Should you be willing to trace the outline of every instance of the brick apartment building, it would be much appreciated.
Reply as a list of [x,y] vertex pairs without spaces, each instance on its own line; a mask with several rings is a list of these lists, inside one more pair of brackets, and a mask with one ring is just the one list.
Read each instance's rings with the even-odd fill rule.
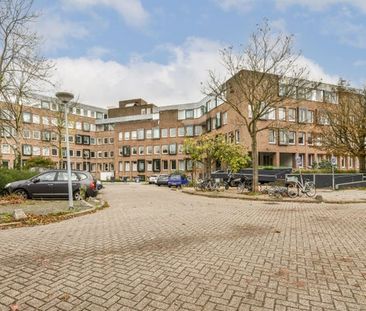
[[[192,165],[188,155],[183,153],[183,142],[188,137],[195,137],[204,133],[223,134],[228,141],[245,145],[250,153],[250,140],[247,131],[228,104],[212,97],[207,97],[198,102],[178,105],[158,106],[148,103],[142,99],[121,100],[118,107],[106,109],[80,104],[70,110],[69,138],[72,169],[88,170],[100,178],[121,177],[132,178],[138,176],[145,177],[160,173],[169,173],[177,170],[190,171]],[[335,86],[323,84],[303,97],[300,89],[297,93],[296,105],[284,105],[271,111],[259,122],[270,122],[277,120],[280,127],[266,130],[260,133],[258,139],[259,165],[268,166],[296,167],[296,158],[300,157],[303,168],[311,167],[314,162],[331,156],[315,147],[318,142],[315,135],[329,122],[321,112],[324,106],[337,104],[339,100]],[[61,151],[65,157],[66,136],[62,135],[62,151],[57,146],[58,136],[56,131],[58,104],[53,98],[38,97],[24,108],[23,117],[22,152],[23,162],[33,156],[46,156],[57,162]],[[3,166],[13,168],[14,158],[11,146],[11,138],[6,132],[12,129],[3,129],[1,133],[0,160]],[[357,167],[357,160],[350,157],[339,157],[338,162],[339,169],[351,169]],[[8,113],[4,107],[1,111],[1,118],[6,118]],[[279,97],[283,86],[279,84]],[[249,114],[248,106],[242,108]]]

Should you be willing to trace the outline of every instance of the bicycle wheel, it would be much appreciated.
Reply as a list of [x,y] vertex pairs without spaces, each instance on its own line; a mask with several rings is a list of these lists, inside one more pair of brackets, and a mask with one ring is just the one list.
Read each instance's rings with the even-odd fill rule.
[[245,182],[240,182],[237,187],[237,193],[243,193],[245,188]]
[[293,184],[289,184],[287,188],[287,195],[292,198],[297,197],[299,193],[298,194],[298,189],[297,185]]
[[306,182],[305,187],[305,192],[308,197],[314,197],[316,194],[316,188],[314,183],[312,182]]

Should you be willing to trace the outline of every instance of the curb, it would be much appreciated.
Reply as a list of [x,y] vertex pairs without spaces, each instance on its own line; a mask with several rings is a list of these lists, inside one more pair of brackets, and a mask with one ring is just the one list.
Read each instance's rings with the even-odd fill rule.
[[233,197],[228,195],[220,194],[215,193],[214,195],[205,193],[203,191],[202,193],[194,192],[186,190],[182,190],[182,194],[183,193],[191,195],[195,195],[202,196],[210,198],[223,198],[227,199],[244,200],[248,201],[277,202],[303,203],[316,204],[326,203],[327,204],[366,204],[366,200],[350,201],[342,201],[324,200],[320,201],[314,200],[309,201],[311,200],[297,199],[299,200],[289,199],[285,198],[280,200],[276,199],[252,197]]
[[105,208],[104,206],[106,202],[107,201],[101,200],[99,206],[94,207],[90,209],[85,210],[67,214],[59,216],[56,221],[47,223],[40,223],[30,224],[24,223],[21,221],[6,223],[0,224],[0,230],[13,228],[28,227],[38,226],[42,225],[46,225],[59,222],[70,219],[78,217],[85,215],[94,213]]

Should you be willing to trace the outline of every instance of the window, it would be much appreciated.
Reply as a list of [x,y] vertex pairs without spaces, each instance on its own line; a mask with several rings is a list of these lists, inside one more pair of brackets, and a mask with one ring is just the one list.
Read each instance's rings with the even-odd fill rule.
[[314,112],[305,108],[299,108],[299,113],[298,117],[299,119],[299,123],[313,123],[314,119]]
[[108,138],[103,138],[103,142],[104,144],[108,144]]
[[159,159],[154,159],[153,162],[153,171],[156,172],[160,172],[160,165],[161,163]]
[[185,171],[185,161],[183,160],[179,160],[178,163],[178,169],[181,171]]
[[137,162],[132,162],[132,171],[136,172],[137,170]]
[[169,153],[170,155],[174,155],[177,154],[177,145],[175,144],[170,144],[169,147]]
[[144,129],[138,129],[137,132],[137,139],[140,140],[144,140],[145,136],[144,138]]
[[188,109],[186,110],[185,111],[185,117],[186,119],[190,119],[194,118],[194,109]]
[[224,112],[222,115],[222,124],[225,125],[227,124],[227,112]]
[[211,128],[213,131],[216,127],[216,118],[212,118],[211,121]]
[[139,147],[138,151],[139,155],[144,155],[144,146],[139,146]]
[[131,131],[131,138],[132,140],[136,140],[137,138],[137,131]]
[[145,160],[138,160],[138,169],[137,167],[138,172],[144,172],[145,170]]
[[156,128],[151,129],[153,130],[153,138],[155,139],[159,139],[160,137],[160,130],[158,127]]
[[130,170],[130,162],[124,162],[124,168],[125,172],[129,172]]
[[313,145],[313,137],[312,133],[307,133],[307,144],[309,145]]
[[289,108],[288,111],[288,121],[291,122],[295,122],[296,120],[296,109],[292,108]]
[[6,154],[10,154],[10,145],[8,144],[2,144],[1,147],[1,153]]
[[182,144],[178,144],[178,153],[181,154],[184,152],[184,145]]
[[40,124],[40,116],[38,115],[33,114],[32,118],[33,116],[33,123],[38,124]]
[[148,130],[146,130],[146,139],[151,139],[152,137],[152,130],[150,129]]
[[51,132],[51,140],[53,141],[57,141],[58,139],[58,134],[53,132]]
[[122,141],[123,139],[123,132],[119,132],[118,135],[118,141]]
[[23,130],[23,138],[26,139],[30,139],[31,138],[31,134],[30,130]]
[[84,122],[82,123],[83,127],[83,131],[90,131],[90,123],[86,122]]
[[169,150],[168,149],[168,145],[162,145],[162,150],[161,148],[162,152],[161,150],[162,154],[168,154]]
[[82,135],[75,135],[75,143],[78,144],[82,144],[83,142],[83,140]]
[[296,132],[292,131],[289,131],[288,134],[288,144],[294,145],[296,142]]
[[82,157],[82,154],[81,150],[77,150],[76,153],[76,157]]
[[160,154],[160,147],[161,146],[158,145],[154,146],[154,154]]
[[305,133],[303,132],[299,132],[298,135],[298,144],[300,145],[304,145],[305,143]]
[[114,144],[114,139],[115,138],[111,137],[109,139],[109,144]]
[[167,138],[168,136],[168,129],[161,129],[161,137],[163,138]]
[[330,121],[328,115],[323,111],[319,111],[318,116],[318,124],[325,125],[329,125],[330,123]]
[[280,121],[285,121],[286,119],[286,108],[279,108],[278,111],[278,117]]
[[132,155],[137,155],[137,147],[133,146],[132,148],[131,146],[131,151]]
[[175,171],[177,169],[176,160],[172,160],[170,161],[171,165],[171,170]]
[[147,171],[150,172],[153,170],[152,161],[147,161]]
[[85,145],[90,145],[90,136],[83,135],[82,138],[82,143]]
[[282,145],[287,145],[288,143],[288,131],[284,129],[280,129],[279,132],[279,144]]
[[43,125],[49,125],[49,121],[48,117],[42,117],[42,121]]
[[163,170],[168,170],[168,161],[166,160],[161,161],[163,162]]
[[90,131],[96,132],[94,131],[96,131],[96,125],[94,124],[90,124]]
[[222,124],[221,123],[221,112],[217,112],[219,113],[216,113],[216,128],[220,128]]
[[51,133],[48,131],[43,131],[42,134],[42,140],[45,141],[50,141],[51,139]]
[[50,103],[46,101],[41,101],[41,108],[44,109],[50,109]]
[[328,103],[331,103],[336,104],[338,102],[337,95],[335,92],[324,91],[324,101]]
[[91,145],[95,145],[96,143],[96,139],[94,137],[90,137],[90,143]]
[[253,109],[252,105],[248,105],[248,118],[252,118],[253,116]]
[[45,156],[49,156],[50,155],[50,151],[49,147],[44,147],[42,150],[42,155]]
[[276,144],[276,130],[272,129],[269,130],[269,135],[268,140],[269,144]]
[[23,118],[23,122],[26,123],[31,123],[32,121],[32,114],[29,112],[23,112],[22,116]]
[[130,140],[130,132],[125,132],[124,135],[124,140]]
[[202,131],[202,126],[198,125],[197,124],[194,128],[195,133],[193,134],[196,136],[197,136],[201,135],[203,130]]
[[81,130],[82,128],[82,123],[77,121],[76,123],[75,121],[75,127],[77,130]]
[[146,153],[147,155],[151,155],[153,152],[153,147],[151,146],[147,146],[146,149]]
[[24,156],[31,156],[32,154],[32,145],[24,144],[22,146],[22,152]]
[[57,126],[58,124],[58,120],[55,118],[51,118],[51,125],[53,126]]
[[41,175],[38,176],[39,181],[42,182],[54,181],[56,176],[56,172],[48,172],[50,173],[45,173]]
[[240,143],[240,132],[241,131],[237,130],[235,132],[235,142],[236,144]]
[[178,130],[178,136],[180,137],[184,137],[185,135],[185,128],[183,127],[179,127]]
[[33,146],[32,155],[36,156],[40,156],[41,154],[41,148],[37,146]]
[[194,132],[193,134],[193,125],[189,125],[191,126],[186,126],[186,136],[193,136]]
[[169,136],[172,137],[176,137],[176,128],[170,128],[169,131]]

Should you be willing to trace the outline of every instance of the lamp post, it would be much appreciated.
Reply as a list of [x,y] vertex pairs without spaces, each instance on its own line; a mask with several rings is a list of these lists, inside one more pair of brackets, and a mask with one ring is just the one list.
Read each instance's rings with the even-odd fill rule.
[[70,151],[69,138],[68,117],[68,104],[74,97],[75,96],[71,93],[65,92],[58,92],[57,91],[56,96],[64,105],[65,113],[65,117],[66,139],[66,153],[67,163],[68,185],[68,191],[69,205],[69,209],[73,209],[73,202],[72,181],[71,172]]

